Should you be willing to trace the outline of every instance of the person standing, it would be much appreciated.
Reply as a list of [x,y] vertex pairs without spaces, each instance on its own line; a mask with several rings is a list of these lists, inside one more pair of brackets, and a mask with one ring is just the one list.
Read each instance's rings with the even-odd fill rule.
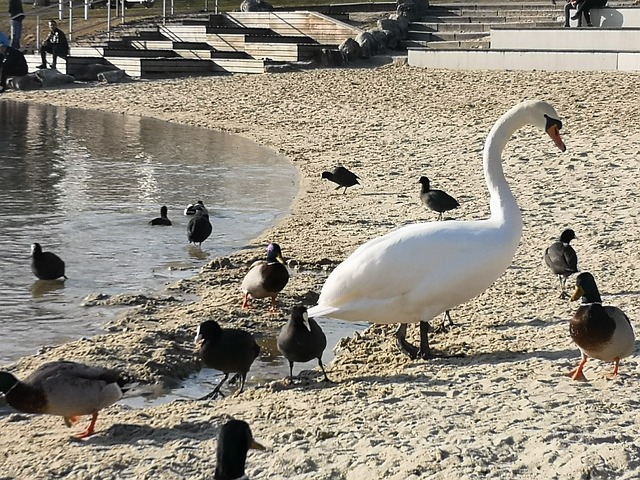
[[0,94],[6,90],[6,81],[9,76],[24,76],[28,74],[28,68],[26,60],[23,54],[20,50],[16,49],[5,44],[1,44],[0,47],[0,55],[4,58],[0,64]]
[[16,49],[20,49],[20,42],[22,31],[22,23],[25,16],[21,0],[9,0],[9,9],[11,29],[11,47]]
[[36,68],[41,69],[47,69],[46,53],[50,53],[52,55],[51,68],[55,69],[58,56],[66,60],[69,54],[69,46],[66,36],[63,31],[59,29],[55,20],[50,20],[49,23],[50,32],[47,38],[40,47],[40,51],[42,63]]

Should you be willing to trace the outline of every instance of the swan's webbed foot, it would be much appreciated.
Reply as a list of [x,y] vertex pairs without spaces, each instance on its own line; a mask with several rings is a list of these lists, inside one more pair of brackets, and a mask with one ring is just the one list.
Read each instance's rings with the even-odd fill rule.
[[420,322],[420,346],[419,348],[413,345],[406,340],[406,336],[407,324],[400,324],[395,333],[396,340],[399,348],[413,360],[420,359],[427,359],[432,357],[428,340],[428,334],[429,326],[428,322]]
[[434,333],[446,333],[450,331],[455,325],[450,315],[450,311],[446,310],[443,315],[442,323],[437,327],[432,329]]

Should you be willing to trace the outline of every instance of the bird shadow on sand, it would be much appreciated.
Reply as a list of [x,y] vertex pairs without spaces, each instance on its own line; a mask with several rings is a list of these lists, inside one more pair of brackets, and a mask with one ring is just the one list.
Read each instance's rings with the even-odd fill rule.
[[132,444],[139,442],[152,443],[156,445],[161,445],[175,441],[182,441],[186,439],[199,440],[207,440],[216,438],[219,430],[219,421],[214,418],[208,421],[196,421],[192,422],[186,421],[172,427],[155,427],[139,424],[115,424],[104,430],[97,430],[95,435],[83,440],[76,440],[79,442],[94,445],[111,446],[125,444]]
[[559,324],[568,324],[569,318],[546,319],[534,318],[534,319],[522,321],[521,322],[515,321],[508,322],[495,325],[492,328],[496,330],[506,330],[511,328],[532,327],[540,327],[544,328],[557,326]]

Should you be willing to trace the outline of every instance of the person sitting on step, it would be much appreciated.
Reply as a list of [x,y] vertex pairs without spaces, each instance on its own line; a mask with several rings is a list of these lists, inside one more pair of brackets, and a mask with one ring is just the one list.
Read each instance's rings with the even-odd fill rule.
[[41,44],[40,51],[42,62],[43,63],[36,68],[41,69],[47,69],[46,53],[50,53],[52,55],[51,68],[55,69],[58,56],[66,60],[69,54],[69,46],[66,36],[63,31],[59,29],[55,20],[50,20],[49,23],[50,32],[46,40]]
[[601,8],[607,5],[607,0],[585,0],[577,4],[576,14],[571,17],[572,20],[578,20],[578,26],[581,26],[581,18],[583,15],[587,27],[593,27],[591,20],[590,13],[591,8]]
[[570,27],[570,18],[579,20],[578,21],[577,27],[582,27],[582,15],[580,15],[575,18],[572,17],[570,11],[576,9],[581,5],[584,0],[576,1],[578,0],[566,0],[566,3],[564,7],[565,20],[564,21],[564,27]]

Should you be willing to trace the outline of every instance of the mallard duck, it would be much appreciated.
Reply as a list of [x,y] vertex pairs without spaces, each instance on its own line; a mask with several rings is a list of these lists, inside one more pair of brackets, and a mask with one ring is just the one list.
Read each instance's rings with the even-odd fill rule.
[[9,372],[0,372],[0,389],[4,394],[9,405],[24,413],[50,414],[64,417],[65,424],[69,426],[78,421],[78,417],[84,415],[92,415],[92,420],[87,429],[76,436],[82,439],[93,434],[99,411],[117,402],[131,386],[129,377],[114,369],[90,366],[80,363],[68,361],[56,361],[43,364],[22,382]]
[[211,235],[213,228],[210,222],[208,213],[206,209],[200,205],[196,204],[194,208],[196,212],[193,217],[189,221],[187,227],[187,236],[190,243],[198,244],[201,247],[202,242],[206,240]]
[[551,244],[544,252],[544,260],[546,264],[551,270],[558,277],[561,291],[559,298],[568,298],[569,296],[566,292],[566,282],[569,276],[578,272],[578,261],[576,252],[570,244],[571,240],[576,239],[575,232],[571,229],[565,229],[562,233],[558,241]]
[[239,374],[241,381],[239,392],[243,391],[248,371],[261,351],[252,334],[242,329],[228,328],[223,329],[215,320],[209,320],[200,324],[196,333],[195,342],[199,346],[198,355],[205,366],[219,371],[225,374],[223,379],[210,394],[206,395],[201,399],[214,398],[221,393],[220,390],[231,373]]
[[297,305],[292,308],[290,318],[287,322],[281,329],[277,339],[277,348],[289,362],[290,370],[290,382],[293,383],[293,368],[294,362],[307,362],[316,358],[324,376],[325,381],[330,381],[327,376],[322,360],[322,355],[326,347],[327,343],[326,337],[321,328],[314,319],[308,317],[307,309],[301,305]]
[[172,224],[168,217],[167,218],[168,210],[166,206],[162,206],[160,212],[160,217],[155,218],[149,222],[150,225],[157,226],[171,226]]
[[[525,101],[512,108],[495,123],[486,140],[483,156],[485,179],[490,195],[490,216],[487,220],[432,222],[410,224],[363,244],[331,273],[322,288],[317,305],[307,311],[310,317],[326,316],[350,321],[389,324],[402,322],[395,335],[401,349],[413,358],[431,356],[428,340],[428,320],[471,299],[491,286],[509,266],[520,241],[522,230],[521,212],[505,179],[502,167],[501,153],[508,140],[515,131],[528,124],[538,127],[549,135],[561,151],[567,150],[558,132],[562,125],[554,108],[544,101]],[[417,348],[406,341],[406,323],[420,323],[420,347]]]
[[188,204],[184,211],[184,215],[186,216],[195,215],[196,211],[196,205],[200,205],[201,209],[202,208],[203,212],[208,214],[208,211],[204,205],[203,201],[202,200],[198,200],[197,202],[192,204]]
[[332,172],[326,171],[323,172],[321,178],[326,179],[337,184],[336,190],[344,187],[343,195],[346,192],[347,188],[355,185],[359,185],[359,177],[355,174],[344,167],[338,165]]
[[429,178],[425,176],[421,176],[418,182],[422,185],[420,195],[420,199],[425,206],[431,210],[439,213],[438,220],[442,220],[444,212],[457,208],[460,206],[457,200],[444,191],[430,188],[430,183]]
[[267,256],[266,260],[260,260],[253,263],[244,278],[241,284],[241,288],[243,292],[243,299],[242,308],[249,308],[249,296],[255,299],[271,297],[271,311],[276,312],[276,297],[284,288],[287,284],[289,279],[289,273],[282,255],[280,246],[276,243],[270,243],[267,248]]
[[239,480],[245,478],[245,467],[247,454],[249,449],[265,450],[265,447],[259,443],[254,439],[249,425],[245,421],[233,419],[227,422],[222,426],[217,438],[217,446],[216,457],[217,461],[216,468],[214,475],[214,480]]
[[51,252],[43,252],[40,243],[33,243],[31,247],[31,254],[32,258],[31,263],[31,269],[33,273],[38,279],[45,280],[54,280],[62,277],[62,278],[66,279],[65,270],[65,262],[57,255]]
[[611,378],[618,374],[620,360],[631,355],[635,348],[635,332],[627,315],[620,309],[616,307],[603,305],[601,297],[594,278],[590,272],[583,272],[576,277],[576,288],[571,298],[572,302],[581,298],[581,303],[570,321],[569,328],[571,337],[581,351],[581,361],[577,368],[568,374],[573,380],[586,380],[583,370],[588,358],[592,357],[607,362],[614,362],[614,370],[609,374]]

